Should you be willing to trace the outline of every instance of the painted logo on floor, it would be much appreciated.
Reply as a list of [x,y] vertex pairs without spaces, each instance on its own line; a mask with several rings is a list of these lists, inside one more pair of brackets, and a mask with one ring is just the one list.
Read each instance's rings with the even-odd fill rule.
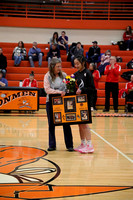
[[[19,199],[23,199],[27,200],[32,199],[49,199],[56,198],[71,197],[96,194],[110,192],[123,190],[132,189],[132,187],[128,186],[88,186],[80,186],[76,185],[72,186],[72,185],[68,186],[62,185],[53,185],[49,183],[51,182],[59,176],[61,171],[59,166],[50,160],[46,159],[47,152],[41,149],[29,147],[13,146],[0,146],[0,200]],[[38,160],[39,162],[39,167],[38,164]],[[43,181],[42,179],[43,176]]]

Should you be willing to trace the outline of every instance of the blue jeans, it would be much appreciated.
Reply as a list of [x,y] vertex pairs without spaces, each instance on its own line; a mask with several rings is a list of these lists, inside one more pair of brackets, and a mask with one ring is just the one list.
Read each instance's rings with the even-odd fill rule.
[[[56,148],[56,144],[55,131],[55,125],[53,124],[53,120],[51,114],[51,109],[50,104],[48,101],[46,104],[46,108],[48,120],[49,128],[49,147],[52,148]],[[66,147],[67,149],[73,147],[73,140],[71,130],[71,128],[69,124],[64,124],[66,125],[63,125],[64,136]]]
[[39,53],[38,56],[29,56],[29,59],[31,67],[34,67],[34,61],[39,61],[39,68],[42,64],[42,60],[43,54],[41,53]]
[[74,66],[74,62],[75,56],[73,54],[71,57],[71,62],[73,68]]
[[98,55],[94,55],[90,57],[91,62],[95,63],[96,62],[98,61]]
[[125,40],[126,46],[126,48],[132,50],[133,48],[133,40],[127,40],[126,42]]
[[[64,44],[64,45],[66,48],[66,53],[68,53],[69,49],[69,48],[68,44]],[[59,45],[60,50],[65,50],[64,47]]]
[[22,59],[23,60],[24,60],[24,56],[20,55],[21,56],[14,56],[14,65],[16,66],[20,65]]

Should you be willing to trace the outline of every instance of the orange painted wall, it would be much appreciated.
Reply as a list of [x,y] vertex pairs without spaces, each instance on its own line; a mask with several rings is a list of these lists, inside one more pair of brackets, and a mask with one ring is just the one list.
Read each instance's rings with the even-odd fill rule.
[[17,27],[22,27],[47,28],[55,28],[74,29],[110,29],[120,30],[125,29],[125,27],[129,25],[133,27],[133,21],[125,20],[74,20],[52,19],[40,19],[24,18],[4,17],[0,17],[0,26]]

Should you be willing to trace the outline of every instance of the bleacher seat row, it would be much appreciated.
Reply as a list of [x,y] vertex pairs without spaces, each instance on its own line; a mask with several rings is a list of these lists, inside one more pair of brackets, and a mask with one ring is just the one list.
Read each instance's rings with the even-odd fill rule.
[[[19,81],[24,79],[28,77],[31,70],[33,70],[35,74],[35,78],[38,82],[38,86],[39,88],[43,88],[43,83],[44,75],[47,73],[48,69],[48,64],[46,60],[46,56],[48,52],[49,45],[47,44],[38,44],[38,47],[41,48],[42,52],[44,52],[43,62],[41,67],[38,67],[38,62],[35,62],[35,68],[31,68],[28,60],[24,61],[22,61],[19,67],[14,67],[14,62],[12,59],[12,54],[13,50],[17,45],[17,43],[5,43],[1,42],[0,45],[3,49],[4,54],[7,58],[8,67],[7,68],[7,73],[6,77],[10,86],[19,86]],[[126,69],[126,65],[133,57],[133,51],[121,51],[119,50],[117,45],[99,45],[101,49],[102,54],[103,53],[107,50],[110,49],[113,56],[118,56],[122,57],[122,62],[118,64],[120,64],[122,68],[121,74],[124,72],[129,70],[130,69]],[[105,81],[106,77],[104,74],[100,79],[99,85],[97,105],[102,106],[105,104]],[[65,72],[70,75],[76,71],[76,69],[71,68],[71,63],[67,61],[66,51],[61,51],[62,67]],[[127,81],[120,76],[119,79],[119,89],[125,88],[125,85]],[[46,97],[40,97],[40,104],[45,104],[46,102]],[[32,44],[27,43],[26,42],[25,47],[28,53],[29,48],[31,48]],[[86,53],[91,45],[84,45],[84,53]],[[119,99],[119,105],[125,105],[125,99]],[[112,98],[111,100],[111,106],[112,104]]]

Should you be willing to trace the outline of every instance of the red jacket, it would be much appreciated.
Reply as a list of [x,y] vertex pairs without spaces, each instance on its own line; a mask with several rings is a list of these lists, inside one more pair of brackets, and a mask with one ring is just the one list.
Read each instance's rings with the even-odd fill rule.
[[37,87],[37,81],[35,79],[31,82],[31,86],[29,86],[30,82],[29,78],[25,78],[27,79],[24,79],[22,86],[23,87]]
[[94,70],[93,74],[92,72],[94,82],[95,88],[98,89],[98,83],[100,79],[100,74],[98,70]]
[[110,69],[111,65],[107,65],[105,68],[104,74],[107,75],[106,80],[106,82],[118,82],[119,75],[121,70],[121,66],[116,63],[115,62],[114,66],[115,67]]
[[127,95],[129,92],[128,91],[129,89],[133,89],[133,82],[129,82],[125,84],[127,85],[125,87],[126,91]]
[[131,35],[127,35],[126,32],[124,32],[123,37],[124,41],[131,40],[133,40],[133,34]]

